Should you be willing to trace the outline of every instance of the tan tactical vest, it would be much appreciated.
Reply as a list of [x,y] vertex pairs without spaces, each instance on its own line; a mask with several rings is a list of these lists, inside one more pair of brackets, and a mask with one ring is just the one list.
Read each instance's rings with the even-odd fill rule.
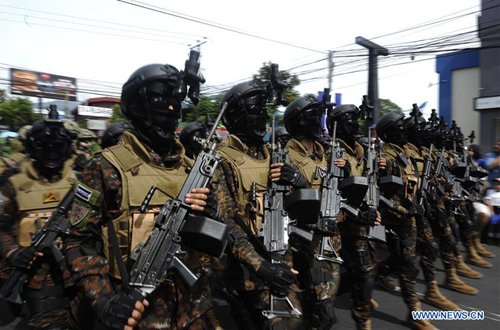
[[[414,153],[413,148],[409,144],[405,144],[402,148],[394,144],[390,143],[384,143],[382,146],[382,152],[388,155],[397,165],[400,171],[403,182],[404,187],[403,191],[400,196],[405,198],[409,201],[412,201],[415,196],[418,186],[419,179],[416,172],[413,164],[411,158]],[[404,155],[407,159],[408,163],[407,165],[400,161],[400,154]]]
[[[102,151],[102,156],[108,161],[119,171],[122,182],[122,198],[118,217],[114,218],[113,222],[124,261],[129,260],[130,253],[136,248],[138,244],[146,239],[151,231],[154,223],[155,217],[168,199],[168,197],[164,195],[158,190],[154,193],[146,213],[140,213],[138,210],[150,188],[154,185],[173,196],[177,196],[188,175],[193,162],[184,155],[184,149],[178,141],[177,146],[180,151],[181,160],[176,168],[165,168],[151,164],[151,155],[132,133],[125,132],[120,143]],[[110,260],[115,260],[109,245],[107,228],[103,227],[103,231],[106,257]],[[115,276],[119,277],[118,269],[113,261],[110,272]]]
[[19,211],[23,216],[17,228],[17,239],[20,246],[31,246],[31,235],[38,229],[42,228],[60,202],[76,181],[76,177],[71,167],[74,159],[70,159],[65,162],[60,180],[56,182],[45,182],[41,181],[36,170],[30,161],[23,162],[20,168],[20,173],[13,175],[9,179],[15,189],[17,202]]
[[315,150],[317,150],[320,157],[319,159],[314,159],[314,160],[307,156],[306,150],[300,141],[292,139],[288,141],[286,148],[287,148],[289,160],[298,167],[309,183],[309,187],[315,189],[319,189],[321,185],[321,177],[317,173],[317,168],[327,169],[328,164],[327,159],[325,155],[324,148],[317,142],[315,142]]
[[17,152],[8,156],[2,157],[0,157],[0,174],[2,173],[9,168],[13,167],[14,166],[19,166],[21,162],[27,159],[28,159],[24,153]]
[[359,143],[355,142],[354,149],[352,148],[341,139],[337,139],[338,142],[341,148],[345,149],[344,157],[350,165],[351,171],[351,176],[363,176],[365,166],[364,155],[364,149]]
[[[260,160],[247,155],[248,148],[240,139],[233,135],[230,135],[219,145],[218,150],[222,158],[231,164],[234,170],[239,184],[239,188],[237,192],[238,204],[238,214],[252,231],[255,235],[262,222],[263,214],[263,193],[267,186],[270,163],[270,156],[268,151],[264,148],[264,159]],[[255,181],[256,185],[256,200],[254,206],[250,201],[251,186]]]

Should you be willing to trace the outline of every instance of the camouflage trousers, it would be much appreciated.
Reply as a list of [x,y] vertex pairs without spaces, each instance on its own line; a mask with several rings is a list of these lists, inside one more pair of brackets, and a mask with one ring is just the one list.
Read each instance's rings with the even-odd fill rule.
[[447,216],[446,211],[443,207],[438,206],[432,214],[431,218],[429,219],[434,237],[437,239],[440,250],[440,254],[443,265],[445,269],[450,269],[456,267],[456,256],[459,252],[456,245],[456,240],[450,225],[450,218]]
[[355,322],[359,323],[363,323],[371,318],[371,313],[370,302],[374,285],[374,279],[376,271],[376,264],[373,244],[367,239],[369,226],[361,226],[355,223],[349,222],[347,223],[342,223],[341,229],[342,243],[342,250],[344,258],[344,264],[349,272],[349,276],[352,280],[351,299],[352,297],[352,308],[351,313]]
[[63,276],[61,269],[56,265],[50,263],[43,257],[36,260],[32,267],[34,273],[28,282],[25,289],[24,294],[29,313],[28,320],[28,325],[34,329],[66,329],[69,316],[69,305],[66,290],[65,292]]
[[470,217],[468,210],[466,208],[465,202],[461,201],[450,201],[446,204],[446,208],[451,228],[457,242],[461,240],[464,246],[467,247],[474,245],[475,231],[475,226],[474,219]]
[[439,253],[439,248],[438,244],[435,239],[433,234],[431,225],[428,219],[427,215],[423,216],[416,217],[417,237],[416,250],[419,257],[420,265],[426,282],[430,282],[436,280],[435,270],[436,272],[435,264],[437,257]]
[[[333,262],[328,260],[321,260],[321,256],[328,259],[334,259],[339,255],[342,244],[339,230],[332,237],[322,235],[318,233],[314,233],[312,242],[305,243],[299,240],[292,239],[288,242],[294,247],[293,265],[299,272],[299,284],[304,293],[302,299],[306,323],[310,324],[311,328],[321,328],[324,318],[319,309],[324,308],[321,304],[328,304],[331,311],[331,317],[335,319],[333,302],[338,290],[340,282],[340,263]],[[326,250],[321,252],[322,245],[326,242],[332,247],[335,252]]]
[[398,217],[392,215],[383,219],[383,222],[386,226],[387,233],[386,237],[387,241],[387,245],[390,255],[386,263],[388,263],[390,268],[394,269],[397,273],[402,293],[403,299],[410,309],[418,303],[418,299],[415,288],[416,280],[419,270],[416,255],[416,240],[417,234],[416,225],[416,221],[414,217]]

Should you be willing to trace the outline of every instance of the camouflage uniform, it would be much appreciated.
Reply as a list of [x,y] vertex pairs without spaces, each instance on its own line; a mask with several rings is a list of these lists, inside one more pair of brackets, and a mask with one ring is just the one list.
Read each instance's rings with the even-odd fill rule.
[[[154,224],[154,219],[167,197],[156,193],[153,197],[145,216],[137,211],[152,184],[156,184],[172,195],[177,195],[186,178],[192,162],[185,157],[183,148],[177,141],[174,147],[176,152],[172,159],[162,160],[159,155],[143,144],[131,133],[125,132],[122,137],[122,143],[110,148],[95,156],[84,171],[81,186],[95,196],[86,201],[78,196],[73,205],[71,221],[72,229],[67,248],[73,279],[81,289],[79,299],[88,307],[92,307],[101,296],[113,291],[113,284],[118,283],[116,279],[119,275],[116,269],[111,249],[103,235],[107,219],[112,219],[124,260],[127,265],[131,265],[130,254],[138,243],[146,238]],[[206,329],[208,325],[205,313],[211,305],[211,295],[206,282],[200,279],[192,289],[188,287],[176,277],[167,280],[147,298],[150,304],[143,315],[138,327],[140,329]],[[188,249],[184,261],[196,274],[205,275],[200,262],[201,256],[193,250]],[[85,327],[86,316],[81,309],[72,308],[71,322],[73,326]],[[103,250],[108,254],[110,264],[102,254]]]
[[[8,252],[17,249],[21,246],[31,246],[31,234],[48,219],[63,197],[71,189],[76,178],[70,167],[72,160],[67,160],[61,175],[54,177],[50,180],[42,179],[33,166],[31,162],[23,162],[19,173],[10,177],[8,182],[1,186],[0,247],[1,256],[5,258]],[[31,267],[31,272],[24,294],[30,314],[29,319],[29,326],[35,328],[65,327],[68,317],[67,287],[70,283],[65,281],[68,275],[65,265],[57,265],[50,254],[38,257]]]
[[[306,317],[312,316],[312,327],[321,327],[321,321],[316,310],[312,309],[313,306],[330,299],[329,304],[333,305],[333,299],[336,295],[340,284],[340,264],[334,262],[317,260],[316,256],[320,254],[320,250],[324,234],[314,230],[313,239],[309,244],[294,236],[290,237],[290,243],[296,252],[294,260],[297,265],[301,279],[302,285],[306,291],[306,295],[304,305],[305,309],[307,305]],[[328,156],[325,152],[323,146],[318,142],[314,142],[314,148],[315,152],[309,153],[299,140],[293,138],[288,141],[286,148],[290,162],[301,171],[302,175],[307,179],[309,187],[315,189],[321,189],[321,179],[317,174],[317,168],[325,169],[329,166],[328,161]],[[342,243],[338,227],[333,235],[329,238],[336,252],[340,253]],[[335,257],[334,253],[325,251],[324,255],[331,258]],[[305,229],[310,230],[314,229],[315,225],[309,225]],[[338,220],[342,218],[344,214],[340,214]]]
[[[227,287],[235,302],[232,307],[237,304],[242,304],[240,311],[232,311],[240,317],[250,314],[250,320],[258,329],[271,328],[278,326],[283,326],[283,321],[280,317],[269,320],[262,315],[263,310],[269,309],[269,290],[257,276],[256,273],[264,259],[255,249],[243,228],[233,222],[235,217],[239,217],[255,237],[263,217],[263,203],[262,199],[263,187],[267,187],[270,164],[270,155],[266,147],[261,147],[258,155],[253,155],[247,146],[235,135],[230,135],[218,145],[218,150],[222,157],[221,163],[218,169],[220,178],[226,182],[218,188],[217,197],[220,204],[223,219],[230,225],[231,252],[228,256],[224,277],[226,278]],[[298,285],[293,285],[287,296],[295,307],[301,309],[297,295]],[[286,318],[286,329],[298,328],[302,321],[294,318]],[[251,186],[253,182],[257,183],[256,200],[251,199]],[[239,324],[243,327],[253,327],[248,324]],[[290,259],[286,262],[291,266]]]
[[387,159],[387,166],[385,172],[389,175],[393,175],[400,176],[403,180],[403,187],[402,191],[395,195],[393,199],[397,211],[383,208],[381,213],[383,222],[389,232],[387,236],[387,245],[391,254],[389,260],[398,274],[403,297],[410,310],[415,310],[419,303],[415,289],[416,278],[418,274],[418,267],[416,257],[416,241],[417,233],[415,217],[407,213],[414,198],[418,184],[418,174],[409,159],[412,155],[411,148],[406,144],[401,147],[391,143],[384,143],[382,147],[382,153],[381,157]]
[[[466,210],[466,202],[462,193],[456,190],[460,187],[461,183],[455,182],[449,197],[447,200],[445,205],[448,213],[453,225],[452,228],[457,241],[461,240],[466,248],[474,246],[474,231],[475,225],[473,221]],[[448,152],[450,166],[452,167],[459,161],[460,157],[452,152]]]
[[[355,221],[346,221],[340,224],[340,228],[342,237],[342,245],[343,249],[348,256],[348,268],[353,279],[352,298],[353,302],[352,315],[354,320],[358,323],[364,323],[371,318],[371,313],[370,302],[372,295],[373,283],[376,270],[375,253],[373,243],[367,239],[369,228],[367,225],[361,225],[353,219]],[[341,139],[337,139],[341,147],[346,151],[345,155],[349,164],[350,172],[351,176],[363,176],[365,167],[364,156],[364,148],[356,141],[353,149]]]
[[[430,208],[429,213],[430,218],[429,221],[431,225],[433,234],[437,238],[440,249],[441,260],[445,269],[455,268],[456,264],[455,255],[459,252],[456,246],[456,241],[451,230],[449,218],[446,211],[445,204],[445,200],[449,198],[449,194],[441,184],[435,183],[433,190],[434,194],[430,195],[431,199],[428,204]],[[433,155],[430,156],[433,157],[433,161],[436,162],[438,156],[438,151]],[[425,149],[422,150],[426,153]]]
[[[416,215],[417,240],[416,245],[416,250],[420,257],[420,265],[422,269],[425,281],[428,283],[436,280],[435,271],[435,263],[439,249],[438,245],[434,238],[431,225],[429,221],[427,212],[425,213]],[[415,145],[407,142],[406,146],[409,151],[409,157],[420,178],[423,172],[424,159],[423,156],[427,155],[429,150],[423,148],[421,152]],[[424,209],[428,206],[424,205]]]

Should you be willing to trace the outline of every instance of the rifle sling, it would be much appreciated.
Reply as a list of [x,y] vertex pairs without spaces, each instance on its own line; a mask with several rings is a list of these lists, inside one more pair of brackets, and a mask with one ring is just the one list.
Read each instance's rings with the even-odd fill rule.
[[247,236],[250,242],[261,256],[267,260],[269,261],[273,260],[271,255],[267,250],[261,241],[252,233],[250,229],[243,221],[239,216],[235,216],[235,222],[241,227]]
[[122,284],[123,288],[128,292],[130,288],[129,285],[129,279],[128,272],[125,266],[118,243],[116,232],[114,227],[113,222],[107,215],[107,211],[106,202],[103,197],[103,214],[108,231],[108,239],[110,246],[111,244],[113,254],[117,264]]

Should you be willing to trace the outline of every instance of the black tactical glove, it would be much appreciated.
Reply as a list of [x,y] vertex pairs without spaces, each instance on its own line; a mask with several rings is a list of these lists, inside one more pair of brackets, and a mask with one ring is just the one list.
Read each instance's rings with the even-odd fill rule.
[[286,265],[281,263],[271,263],[267,261],[263,261],[260,267],[257,272],[257,275],[269,288],[273,294],[282,297],[286,296],[290,285],[296,282],[296,279],[290,268]]
[[377,215],[377,209],[373,207],[368,207],[368,208],[359,212],[357,219],[357,222],[362,225],[374,226],[376,221]]
[[22,247],[14,251],[9,255],[8,260],[12,266],[22,269],[26,269],[26,270],[30,268],[30,263],[34,260],[36,252],[36,249],[32,247]]
[[215,193],[211,190],[207,195],[206,204],[204,208],[203,214],[210,218],[215,219],[213,220],[218,220],[220,216],[220,211],[218,202]]
[[424,207],[415,203],[412,203],[410,207],[407,209],[406,216],[411,217],[415,216],[422,217],[424,214]]
[[290,165],[289,165],[285,163],[281,168],[280,171],[281,171],[279,183],[282,184],[291,185],[295,187],[296,188],[307,188],[308,184],[306,179],[299,170]]
[[114,329],[123,329],[132,315],[132,313],[135,308],[136,298],[123,292],[116,293],[111,293],[100,297],[94,305],[94,310],[98,319],[107,327]]

